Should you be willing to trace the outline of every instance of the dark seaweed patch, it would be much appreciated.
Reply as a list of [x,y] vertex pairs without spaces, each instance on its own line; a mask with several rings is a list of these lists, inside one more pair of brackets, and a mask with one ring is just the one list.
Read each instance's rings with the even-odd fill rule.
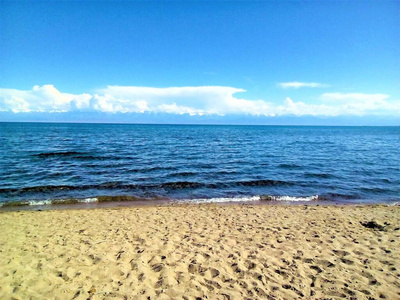
[[185,189],[208,188],[213,188],[211,189],[226,187],[244,186],[248,187],[267,186],[294,185],[291,182],[275,180],[254,180],[252,181],[244,181],[225,183],[221,182],[209,183],[205,183],[186,181],[168,182],[157,184],[128,184],[121,182],[105,182],[100,184],[90,185],[78,185],[74,186],[68,185],[58,185],[36,186],[20,188],[10,188],[0,189],[0,193],[22,194],[25,193],[45,193],[65,191],[83,191],[92,189],[111,190],[140,190],[159,189],[159,188],[172,190]]
[[288,185],[293,185],[293,183],[287,181],[273,180],[254,180],[252,181],[245,181],[237,182],[237,185],[242,186],[271,186]]
[[63,152],[47,152],[35,154],[34,154],[30,156],[44,158],[50,157],[54,157],[71,156],[83,155],[88,154],[85,152],[67,151]]
[[279,168],[288,169],[298,169],[302,168],[302,166],[295,164],[279,164],[278,166]]
[[29,202],[25,201],[17,201],[13,202],[6,202],[2,204],[2,207],[14,207],[25,206],[29,206],[30,204]]
[[56,204],[54,205],[61,204],[74,204],[79,203],[79,200],[77,199],[56,199],[51,201],[51,204]]
[[331,193],[326,193],[328,194],[319,195],[319,200],[331,201],[336,200],[350,200],[359,199],[360,197],[356,195],[349,194]]
[[195,182],[191,182],[184,181],[180,182],[169,182],[161,184],[160,187],[163,188],[181,189],[190,188],[198,188],[204,186],[203,184]]
[[100,202],[122,202],[135,201],[139,201],[148,200],[145,198],[133,196],[119,195],[121,196],[101,196],[97,197],[99,203]]
[[8,188],[0,189],[1,194],[2,193],[15,193],[34,192],[51,192],[63,190],[73,190],[80,189],[84,186],[70,186],[66,185],[56,186],[50,185],[48,186],[38,186],[19,188],[21,189],[15,188]]

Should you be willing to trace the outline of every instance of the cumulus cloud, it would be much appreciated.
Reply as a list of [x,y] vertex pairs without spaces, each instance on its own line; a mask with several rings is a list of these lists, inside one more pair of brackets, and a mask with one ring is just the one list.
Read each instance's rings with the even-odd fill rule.
[[227,115],[232,114],[274,116],[292,115],[301,116],[307,115],[316,116],[363,115],[371,114],[380,115],[400,115],[400,101],[389,101],[390,96],[385,94],[339,93],[328,93],[322,94],[319,103],[308,103],[301,101],[295,101],[289,98],[279,103],[263,100],[250,100],[235,96],[246,91],[242,89],[223,86],[173,87],[162,88],[127,86],[109,86],[91,93],[73,94],[60,92],[52,85],[44,85],[42,86],[35,86],[30,90],[25,91],[13,89],[0,89],[0,111],[19,112],[54,112],[93,111],[113,113],[159,113],[201,115]]
[[299,88],[306,87],[313,88],[324,87],[328,87],[329,85],[313,82],[299,82],[295,81],[293,82],[288,82],[278,83],[277,86],[284,89],[293,88],[297,89]]
[[215,114],[238,113],[242,110],[246,110],[248,103],[243,104],[241,100],[233,97],[234,93],[243,92],[246,90],[229,87],[217,86],[183,87],[176,87],[160,88],[146,87],[124,86],[108,86],[107,88],[99,90],[93,97],[92,103],[94,108],[98,110],[112,112],[143,112],[147,111],[154,112],[165,112],[179,114],[189,113],[190,114]]
[[390,96],[386,94],[374,94],[352,93],[325,93],[321,95],[321,99],[327,104],[331,106],[337,106],[341,107],[341,110],[345,111],[349,114],[354,115],[363,115],[369,111],[375,112],[376,114],[380,114],[388,112],[396,113],[400,113],[400,101],[389,101],[388,99]]
[[83,94],[77,95],[59,92],[53,85],[45,85],[41,86],[35,85],[31,90],[25,91],[14,89],[8,89],[0,88],[0,111],[27,112],[52,112],[54,111],[61,112],[84,109],[89,107],[89,100],[93,97],[88,94]]

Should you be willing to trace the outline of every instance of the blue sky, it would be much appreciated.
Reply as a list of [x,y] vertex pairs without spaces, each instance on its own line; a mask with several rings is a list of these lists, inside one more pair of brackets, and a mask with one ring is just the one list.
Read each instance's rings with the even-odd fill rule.
[[225,117],[230,115],[247,120],[261,115],[270,118],[289,117],[338,118],[391,119],[398,126],[400,116],[400,1],[392,1],[154,1],[0,1],[0,119],[27,120],[36,113],[49,114],[57,112],[58,120],[63,122],[63,116],[93,114],[100,122],[103,114],[107,114],[107,120],[118,121],[121,114],[135,115],[150,114],[156,124],[161,119],[160,115],[169,114],[171,122],[179,123],[183,118],[204,116]]

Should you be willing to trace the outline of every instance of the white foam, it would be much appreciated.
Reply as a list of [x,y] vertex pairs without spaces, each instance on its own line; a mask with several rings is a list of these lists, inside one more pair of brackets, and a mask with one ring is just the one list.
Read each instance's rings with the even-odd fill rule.
[[312,196],[302,197],[284,196],[271,196],[272,200],[275,201],[314,201],[318,200],[318,195],[314,195]]
[[[71,200],[69,199],[57,199],[57,200],[48,200],[32,201],[28,201],[29,205],[34,206],[45,205],[49,205],[54,204],[54,202],[52,201],[55,201],[55,205],[56,204],[63,204],[65,200],[65,204],[69,204],[67,203]],[[98,198],[86,198],[84,199],[78,199],[78,202],[83,203],[89,203],[98,202]]]
[[87,198],[79,200],[79,202],[85,203],[89,203],[98,202],[98,198]]
[[38,201],[28,201],[29,205],[32,206],[47,205],[53,204],[51,202],[51,200],[40,200]]
[[244,202],[259,201],[261,197],[257,196],[252,196],[254,197],[244,197],[224,198],[225,197],[217,198],[213,198],[205,199],[207,198],[201,199],[193,199],[187,200],[187,202],[196,203],[214,203],[233,202]]
[[266,196],[270,199],[262,200],[261,199],[262,196],[234,197],[230,197],[232,198],[227,197],[213,198],[205,198],[191,199],[179,200],[181,201],[193,203],[213,203],[236,202],[241,202],[264,201],[289,201],[293,202],[300,201],[298,202],[305,201],[314,201],[318,200],[318,195],[314,195],[310,196],[303,197],[285,196]]
[[[63,200],[61,198],[61,200],[35,200],[20,202],[16,202],[19,203],[27,203],[23,205],[35,206],[50,205],[54,204],[54,201],[57,203],[55,204],[63,204]],[[78,199],[78,202],[83,203],[91,203],[98,202],[98,198],[86,198],[84,199]],[[65,199],[65,204],[68,204],[69,199]],[[0,203],[0,208],[3,207],[5,203]],[[14,205],[17,206],[19,205]]]

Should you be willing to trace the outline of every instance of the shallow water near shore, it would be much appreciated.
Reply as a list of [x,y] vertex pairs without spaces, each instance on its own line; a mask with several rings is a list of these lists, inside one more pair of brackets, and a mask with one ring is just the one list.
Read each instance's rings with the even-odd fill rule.
[[399,147],[400,127],[324,127],[302,126],[233,126],[90,124],[4,123],[0,123],[0,206],[15,206],[86,203],[94,202],[153,201],[181,201],[194,203],[215,202],[243,202],[264,200],[302,203],[310,201],[324,201],[344,203],[394,203],[400,200],[400,158]]

